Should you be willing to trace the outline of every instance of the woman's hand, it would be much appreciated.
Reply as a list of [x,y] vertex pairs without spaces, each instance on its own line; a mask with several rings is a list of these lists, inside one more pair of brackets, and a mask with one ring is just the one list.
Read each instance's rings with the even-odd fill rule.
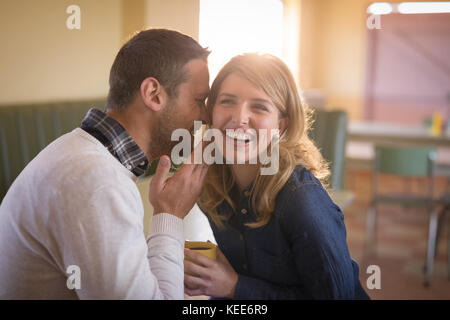
[[217,247],[217,254],[216,261],[192,250],[185,249],[185,256],[197,262],[197,264],[187,260],[184,260],[185,273],[184,279],[185,293],[191,296],[205,295],[215,297],[222,297],[233,298],[238,276],[222,252]]

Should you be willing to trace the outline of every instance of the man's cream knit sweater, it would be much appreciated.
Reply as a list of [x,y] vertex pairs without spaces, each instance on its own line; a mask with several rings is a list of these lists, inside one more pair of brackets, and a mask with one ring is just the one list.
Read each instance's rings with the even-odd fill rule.
[[[155,215],[151,222],[149,239],[145,239],[143,228],[143,206],[136,184],[136,177],[114,158],[100,142],[81,129],[78,128],[53,142],[28,164],[12,185],[0,206],[0,299],[183,299],[183,224],[181,219],[166,213]],[[70,289],[67,283],[68,276],[75,275],[78,266],[81,289]]]

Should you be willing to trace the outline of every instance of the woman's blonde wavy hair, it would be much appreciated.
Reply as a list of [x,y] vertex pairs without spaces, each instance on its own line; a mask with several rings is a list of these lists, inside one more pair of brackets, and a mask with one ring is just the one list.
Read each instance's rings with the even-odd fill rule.
[[[252,209],[257,211],[257,222],[246,224],[253,228],[261,227],[268,223],[274,210],[276,197],[291,175],[296,166],[300,164],[310,171],[316,177],[324,183],[329,174],[328,165],[317,148],[307,135],[311,124],[311,113],[302,102],[298,93],[294,78],[285,63],[273,55],[265,54],[247,53],[233,58],[222,68],[213,82],[207,102],[207,108],[210,118],[223,81],[231,74],[235,74],[249,81],[256,87],[266,93],[280,112],[280,118],[288,117],[288,125],[279,142],[279,170],[273,175],[258,175],[252,186],[250,200]],[[203,189],[198,204],[211,218],[217,226],[223,228],[223,222],[228,218],[219,215],[216,208],[225,200],[236,210],[235,204],[231,198],[230,193],[235,185],[235,181],[229,165],[221,164],[213,164],[209,169]]]

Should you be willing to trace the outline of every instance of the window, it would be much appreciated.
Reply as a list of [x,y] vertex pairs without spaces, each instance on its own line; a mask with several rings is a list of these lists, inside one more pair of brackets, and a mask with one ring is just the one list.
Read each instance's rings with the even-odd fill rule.
[[283,59],[283,3],[279,0],[200,0],[200,10],[199,41],[202,46],[207,47],[212,51],[209,57],[209,63],[211,83],[222,66],[228,62],[233,56],[247,52],[261,52],[273,54]]

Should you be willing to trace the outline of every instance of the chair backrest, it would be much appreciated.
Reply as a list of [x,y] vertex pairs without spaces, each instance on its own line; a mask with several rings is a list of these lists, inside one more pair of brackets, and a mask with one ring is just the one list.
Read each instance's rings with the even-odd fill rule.
[[345,151],[347,135],[347,112],[340,110],[314,110],[312,129],[311,127],[310,137],[321,151],[322,155],[330,164],[331,175],[328,182],[330,187],[333,189],[339,190],[343,188],[344,181],[345,159]]
[[70,102],[14,105],[0,106],[0,198],[1,200],[14,180],[28,163],[44,148],[55,139],[79,126],[86,113],[90,108],[95,107],[103,109],[105,105],[105,99],[97,99],[84,101]]
[[431,176],[433,171],[434,161],[436,154],[435,148],[429,147],[390,146],[382,145],[376,145],[375,150],[375,171],[378,173],[392,174],[413,177],[418,177]]

